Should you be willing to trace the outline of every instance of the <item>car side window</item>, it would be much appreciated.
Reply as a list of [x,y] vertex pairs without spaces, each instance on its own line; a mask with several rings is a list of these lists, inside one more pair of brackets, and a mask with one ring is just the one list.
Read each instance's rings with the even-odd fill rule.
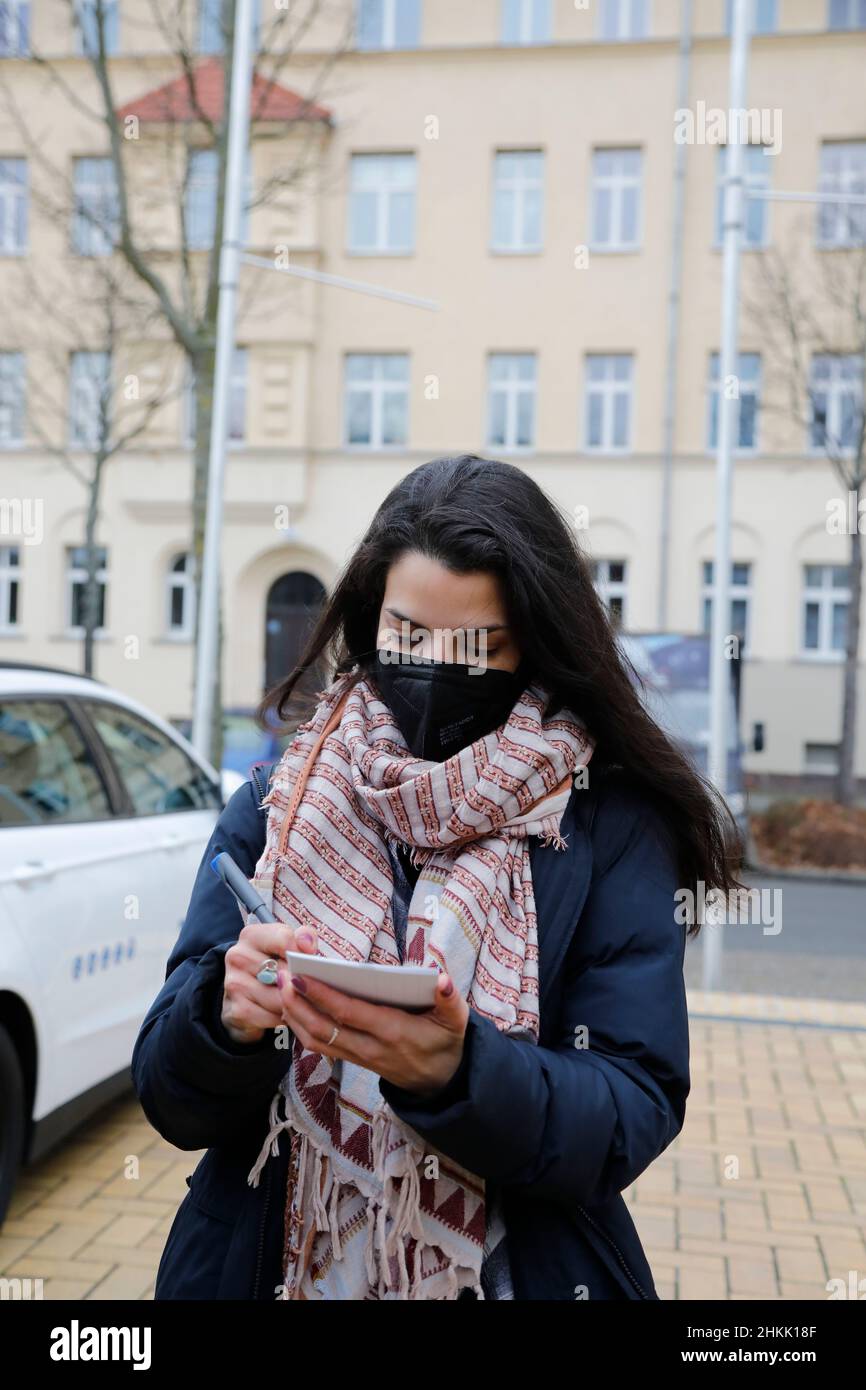
[[84,702],[87,712],[108,752],[125,787],[137,815],[152,815],[219,807],[221,803],[218,790],[204,772],[165,734],[147,721],[122,707],[100,702]]
[[111,808],[107,792],[82,736],[68,709],[61,701],[21,699],[0,701],[0,828],[102,820],[111,817]]

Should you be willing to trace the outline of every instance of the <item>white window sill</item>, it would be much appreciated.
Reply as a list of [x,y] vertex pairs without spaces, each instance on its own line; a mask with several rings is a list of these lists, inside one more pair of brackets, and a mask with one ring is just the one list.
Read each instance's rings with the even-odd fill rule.
[[535,256],[539,256],[543,254],[543,247],[512,247],[490,246],[490,254],[498,257],[515,256],[524,257]]
[[345,254],[348,258],[359,259],[411,259],[415,257],[416,251],[414,247],[397,249],[383,248],[356,248],[346,247]]
[[343,447],[347,452],[355,454],[400,454],[408,448],[408,442],[397,444],[381,444],[377,443],[363,444],[354,444],[344,443]]
[[836,651],[806,650],[800,650],[797,654],[795,660],[809,664],[842,665],[845,660],[845,653]]
[[591,255],[633,255],[641,253],[643,249],[643,243],[617,245],[613,244],[595,244],[590,242],[587,247]]

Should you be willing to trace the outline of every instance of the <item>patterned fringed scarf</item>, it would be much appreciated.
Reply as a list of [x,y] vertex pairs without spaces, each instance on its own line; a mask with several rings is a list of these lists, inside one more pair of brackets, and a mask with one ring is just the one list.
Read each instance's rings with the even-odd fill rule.
[[[342,676],[324,693],[312,719],[300,728],[282,758],[269,793],[266,844],[252,880],[279,922],[315,928],[321,955],[400,965],[391,912],[393,880],[387,842],[410,844],[420,871],[411,901],[406,936],[406,963],[433,966],[448,973],[471,1007],[507,1034],[537,1043],[539,1022],[537,934],[528,835],[563,848],[559,827],[577,769],[591,757],[592,740],[569,712],[543,719],[544,691],[529,686],[502,727],[438,764],[413,757],[371,678]],[[468,1284],[483,1299],[480,1277],[485,1235],[485,1182],[422,1139],[383,1102],[377,1073],[306,1049],[292,1037],[291,1063],[270,1107],[271,1127],[248,1180],[255,1187],[269,1153],[278,1154],[278,1134],[287,1128],[291,1139],[281,1299],[453,1299]]]

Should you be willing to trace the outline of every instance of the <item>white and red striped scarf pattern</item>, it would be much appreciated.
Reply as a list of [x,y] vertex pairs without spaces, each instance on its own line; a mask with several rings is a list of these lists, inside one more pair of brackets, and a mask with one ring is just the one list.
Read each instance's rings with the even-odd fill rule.
[[[279,921],[316,930],[321,955],[396,965],[400,963],[391,915],[393,880],[386,842],[410,844],[420,871],[409,909],[405,962],[446,970],[471,1007],[511,1036],[535,1043],[538,1036],[538,940],[528,843],[531,834],[560,847],[559,827],[576,772],[591,758],[592,741],[577,718],[566,712],[544,719],[544,691],[530,686],[516,703],[505,725],[439,764],[413,757],[372,680],[354,675],[337,678],[286,750],[264,803],[269,807],[266,843],[252,881]],[[479,1279],[485,1235],[484,1181],[434,1149],[392,1111],[380,1095],[378,1074],[307,1050],[293,1037],[291,1062],[271,1107],[269,1132],[248,1180],[254,1185],[283,1128],[290,1131],[292,1149],[286,1211],[283,1299],[340,1299],[455,1298],[466,1284],[483,1297]],[[312,750],[342,700],[339,723],[322,743],[286,835],[283,824],[297,781]]]

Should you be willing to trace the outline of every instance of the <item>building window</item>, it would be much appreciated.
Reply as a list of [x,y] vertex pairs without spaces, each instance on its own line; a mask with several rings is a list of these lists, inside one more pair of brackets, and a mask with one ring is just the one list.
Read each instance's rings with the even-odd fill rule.
[[860,29],[866,28],[866,0],[829,0],[828,26],[831,30]]
[[102,351],[76,351],[71,356],[69,418],[69,441],[72,446],[94,451],[109,440],[111,423],[111,371],[109,353]]
[[192,250],[208,249],[212,246],[216,227],[217,183],[218,179],[218,153],[212,149],[196,149],[190,151],[184,209],[185,216],[186,244]]
[[849,605],[851,598],[849,570],[848,566],[828,565],[805,565],[804,570],[803,611],[803,650],[805,654],[824,656],[837,656],[846,650]]
[[[76,48],[79,56],[97,55],[99,51],[99,12],[97,0],[75,0],[74,10],[75,14]],[[119,31],[118,0],[101,0],[104,51],[108,55],[116,54],[119,46]]]
[[492,249],[497,252],[520,253],[541,251],[542,245],[542,226],[544,155],[541,151],[498,151],[495,156],[492,243]]
[[[28,193],[27,162],[23,158],[0,159],[0,255],[19,255],[26,251],[28,235]],[[4,0],[0,0],[1,9]]]
[[349,228],[349,251],[362,254],[405,254],[414,251],[415,225],[416,159],[414,154],[360,154],[352,156]]
[[74,253],[84,256],[105,256],[111,254],[119,233],[119,215],[117,191],[112,160],[104,157],[94,158],[77,158],[74,162],[74,203],[72,241]]
[[804,771],[813,773],[827,775],[837,775],[839,768],[839,744],[805,742],[804,747]]
[[29,0],[0,0],[0,57],[20,57],[29,55],[29,39],[30,7]]
[[[821,150],[819,191],[823,194],[866,196],[866,141],[823,142]],[[826,249],[849,246],[859,246],[866,243],[866,204],[842,203],[819,203],[817,237],[819,247]]]
[[[207,250],[211,248],[215,237],[219,167],[217,150],[199,147],[189,152],[184,203],[185,242],[188,250]],[[248,146],[245,158],[244,183],[244,198],[241,212],[240,241],[245,246],[249,239],[250,209],[253,193],[251,152]]]
[[19,625],[20,573],[20,552],[18,546],[0,546],[0,631],[7,632],[16,630]]
[[536,359],[534,354],[512,354],[496,353],[490,355],[488,361],[488,446],[504,449],[530,448],[535,442],[536,374]]
[[642,39],[648,37],[650,25],[650,7],[649,0],[599,0],[597,23],[597,32],[599,37],[606,40],[627,40]]
[[502,0],[501,17],[501,39],[504,44],[524,45],[550,42],[552,37],[552,0]]
[[600,597],[608,609],[611,616],[617,625],[624,626],[626,621],[627,571],[627,561],[604,559],[591,561],[593,581]]
[[[737,360],[737,377],[732,386],[737,392],[737,416],[736,449],[744,451],[754,451],[757,446],[757,425],[760,391],[761,357],[756,353],[739,353]],[[707,450],[714,453],[718,446],[718,431],[719,405],[721,394],[719,377],[720,355],[714,351],[709,358]]]
[[0,352],[0,447],[16,446],[23,442],[24,432],[25,397],[25,367],[23,354],[18,352]]
[[[233,354],[229,387],[228,422],[228,441],[234,443],[244,442],[246,436],[248,361],[248,348],[235,346]],[[197,415],[193,373],[187,366],[184,418],[184,435],[187,446],[191,447],[195,444]]]
[[346,443],[351,446],[373,448],[404,446],[408,438],[409,384],[409,359],[407,354],[347,354],[345,366],[345,399]]
[[640,242],[642,163],[642,152],[638,149],[598,149],[593,152],[591,245],[593,250],[612,251],[628,251],[638,249]]
[[[198,52],[202,54],[221,55],[225,46],[225,32],[222,21],[222,12],[224,0],[199,0],[197,44]],[[251,15],[253,51],[257,51],[259,43],[259,0],[253,0]]]
[[811,412],[809,442],[811,449],[833,455],[849,453],[855,450],[862,422],[863,400],[863,357],[859,354],[816,354],[812,360],[809,389]]
[[629,354],[608,355],[590,354],[586,357],[585,442],[587,450],[604,452],[625,451],[630,448],[633,386],[633,357]]
[[[728,632],[739,637],[741,655],[748,647],[752,597],[751,580],[751,563],[732,561],[730,585],[730,607]],[[713,605],[714,561],[704,561],[702,565],[702,629],[708,635],[711,631]]]
[[194,569],[194,560],[192,554],[182,553],[174,558],[167,576],[166,631],[169,636],[182,640],[191,640],[194,630],[195,596]]
[[358,48],[371,50],[416,48],[419,44],[420,36],[421,0],[356,0],[356,43]]
[[[763,198],[751,198],[747,196],[743,200],[743,221],[742,244],[745,249],[761,248],[767,244],[768,202]],[[743,148],[743,185],[745,190],[766,191],[770,186],[771,159],[763,145],[750,144]],[[720,146],[717,154],[714,238],[717,248],[723,244],[725,185],[728,151],[726,146]]]
[[[66,588],[67,594],[66,623],[69,635],[82,636],[84,632],[85,602],[85,589],[87,577],[87,552],[85,547],[73,547],[67,549]],[[101,546],[96,549],[97,611],[97,622],[95,631],[100,633],[105,630],[107,580],[107,550]]]
[[[777,9],[777,0],[752,0],[749,9],[749,28],[751,34],[771,34],[776,32],[778,26]],[[733,13],[733,0],[726,0],[725,23],[725,31],[729,35],[732,31]]]

